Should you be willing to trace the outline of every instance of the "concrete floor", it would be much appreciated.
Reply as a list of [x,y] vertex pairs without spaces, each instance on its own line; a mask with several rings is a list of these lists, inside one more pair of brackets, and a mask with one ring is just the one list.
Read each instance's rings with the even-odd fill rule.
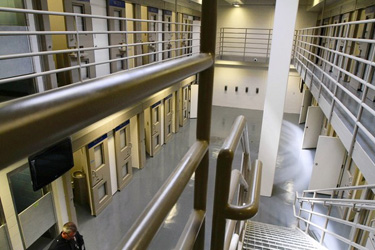
[[[132,181],[122,191],[115,194],[111,203],[101,214],[96,217],[91,216],[88,208],[77,206],[77,211],[79,230],[84,237],[87,249],[91,250],[114,249],[150,200],[170,174],[189,147],[195,140],[196,119],[191,119],[188,124],[177,133],[168,144],[164,145],[160,153],[152,158],[148,158],[145,168],[140,170],[135,169]],[[253,219],[257,221],[293,228],[296,224],[293,214],[292,206],[295,192],[307,189],[313,164],[314,150],[301,150],[303,126],[298,125],[298,115],[292,114],[285,114],[283,123],[282,134],[275,177],[275,183],[272,197],[261,197],[260,208],[258,213]],[[237,109],[220,107],[213,107],[208,192],[205,248],[209,249],[211,231],[215,168],[218,152],[236,117],[242,113],[247,119],[252,162],[257,158],[259,145],[262,116],[262,111]],[[174,249],[192,208],[193,199],[193,180],[191,180],[177,203],[173,208],[148,249]]]

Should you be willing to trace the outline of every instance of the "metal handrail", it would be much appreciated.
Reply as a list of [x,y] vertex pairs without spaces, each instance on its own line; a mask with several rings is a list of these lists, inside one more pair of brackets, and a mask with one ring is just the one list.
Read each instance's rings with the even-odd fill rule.
[[[301,231],[302,229],[299,222],[304,222],[305,228],[304,230],[307,234],[311,227],[318,229],[322,232],[320,241],[320,245],[324,243],[325,235],[328,234],[351,247],[358,249],[366,249],[366,247],[362,246],[356,238],[358,230],[362,230],[364,232],[375,233],[375,228],[371,227],[371,224],[366,226],[365,213],[375,210],[375,201],[371,199],[371,195],[372,191],[375,187],[375,185],[362,185],[360,186],[355,186],[335,188],[331,188],[308,190],[303,191],[301,196],[296,192],[293,210],[295,216],[298,222],[297,226]],[[351,234],[345,237],[329,230],[328,225],[329,221],[335,222],[337,224],[349,226],[351,227]],[[344,209],[350,209],[356,213],[354,221],[348,221],[342,218],[336,213],[332,213],[333,207]],[[337,194],[341,192],[349,190],[353,191],[364,190],[360,199],[337,198]],[[320,192],[331,192],[331,198],[321,198],[315,196]],[[327,208],[327,212],[325,214],[320,208],[317,212],[313,210],[318,206]],[[319,220],[314,220],[312,216],[323,218],[323,223]],[[313,194],[313,197],[306,197],[307,194]],[[299,211],[297,214],[297,204],[299,204]],[[307,216],[302,215],[302,213],[306,214]],[[303,205],[307,203],[307,207]]]
[[[136,221],[132,226],[125,237],[121,241],[117,248],[118,249],[146,249],[149,244],[158,230],[163,221],[177,201],[201,161],[208,150],[208,143],[205,141],[196,141],[185,155],[176,168],[156,194]],[[198,224],[202,224],[205,218],[204,213],[200,218]]]
[[0,170],[18,160],[22,159],[80,130],[93,123],[125,108],[143,99],[188,77],[212,66],[214,61],[210,54],[200,54],[195,56],[179,59],[121,73],[113,74],[109,76],[71,85],[57,89],[22,98],[0,105],[0,160]]
[[[109,65],[120,61],[131,62],[140,58],[144,58],[147,56],[160,55],[156,62],[167,61],[171,57],[175,58],[194,55],[191,50],[199,45],[192,45],[193,41],[199,44],[199,39],[194,39],[191,37],[199,31],[193,31],[192,27],[199,27],[199,24],[171,22],[161,21],[108,16],[102,15],[85,14],[39,10],[0,7],[0,13],[6,12],[15,13],[22,13],[26,15],[39,15],[58,16],[66,18],[75,18],[98,19],[106,21],[136,22],[147,23],[168,24],[176,26],[189,26],[190,30],[174,30],[176,31],[158,30],[151,31],[145,30],[123,30],[119,31],[109,30],[100,30],[90,31],[78,30],[77,22],[72,30],[57,31],[51,30],[36,30],[32,28],[22,31],[0,31],[0,36],[26,36],[31,37],[33,36],[44,37],[56,35],[71,36],[76,38],[75,45],[69,45],[70,48],[59,50],[53,50],[53,48],[43,51],[39,51],[39,49],[33,49],[28,53],[23,53],[7,54],[0,56],[0,60],[6,60],[16,58],[34,57],[39,60],[41,56],[61,54],[77,54],[77,65],[68,66],[64,64],[64,66],[60,65],[58,69],[53,69],[58,65],[54,65],[50,68],[46,66],[30,74],[25,74],[8,77],[0,80],[0,84],[29,79],[48,76],[53,76],[58,73],[68,72],[69,71],[86,69],[92,67],[105,64]],[[126,43],[115,45],[88,47],[81,46],[80,39],[80,35],[94,35],[101,34],[110,36],[116,34],[125,36]],[[98,61],[97,58],[89,63],[82,63],[81,56],[86,51],[95,51],[105,49],[115,49],[117,48],[121,49],[125,47],[126,51],[120,58],[114,58],[107,60],[102,60]],[[160,45],[166,43],[176,43],[175,48],[172,48],[164,50],[159,48],[153,52],[146,50],[147,53],[136,53],[132,56],[132,52],[128,52],[128,47],[135,47],[143,45]],[[133,37],[137,40],[135,36],[141,34],[169,34],[173,40],[159,40],[152,42],[145,42],[139,43],[139,41],[131,44],[127,42]],[[166,52],[176,52],[176,55],[170,55],[168,59],[161,55]],[[139,67],[139,63],[135,65],[127,66],[125,70],[135,67]],[[80,72],[79,74],[79,81],[85,81]],[[176,39],[183,34],[187,34],[185,38]],[[178,44],[183,42],[187,42],[188,46]],[[181,57],[179,52],[184,50]],[[33,22],[31,22],[29,27],[33,26]],[[55,82],[52,87],[57,87]],[[44,90],[40,88],[40,93]]]
[[[345,123],[344,127],[336,128],[336,124],[332,124],[338,135],[343,138],[347,138],[344,146],[348,152],[349,157],[355,156],[355,148],[361,147],[368,158],[368,162],[358,166],[361,171],[367,173],[369,168],[369,164],[375,167],[375,162],[373,152],[365,148],[375,146],[375,137],[371,122],[364,123],[365,113],[367,119],[373,119],[375,116],[374,106],[370,104],[367,98],[371,99],[375,97],[374,91],[375,89],[371,82],[372,77],[371,67],[374,67],[375,50],[373,49],[367,54],[357,54],[356,50],[358,43],[362,43],[370,47],[374,47],[374,40],[369,37],[359,37],[359,33],[354,33],[353,29],[360,25],[374,23],[375,19],[364,20],[327,25],[302,29],[297,31],[297,49],[295,50],[294,63],[297,70],[301,75],[307,87],[311,90],[315,87],[316,92],[312,91],[314,97],[321,105],[325,107],[325,113],[330,123],[336,113],[340,120]],[[332,27],[339,27],[344,31],[333,35]],[[360,96],[354,84],[357,84],[363,88]],[[339,98],[338,91],[349,98]],[[366,176],[364,177],[373,183],[372,176]],[[356,111],[352,112],[353,102],[356,104]],[[356,69],[353,65],[361,65],[360,70]],[[334,88],[329,88],[327,81]],[[334,41],[336,46],[331,46]],[[327,32],[323,33],[324,28]]]
[[303,193],[314,193],[332,191],[341,191],[352,190],[369,189],[375,189],[375,185],[374,184],[371,184],[367,185],[356,186],[344,187],[328,188],[318,189],[308,190],[304,190]]
[[180,249],[190,248],[194,245],[197,249],[204,249],[204,237],[209,158],[208,149],[210,137],[213,86],[216,28],[217,4],[216,0],[205,0],[202,4],[202,20],[201,51],[199,55],[152,65],[122,73],[113,74],[107,77],[99,78],[15,100],[0,105],[0,160],[0,170],[17,161],[93,123],[144,99],[194,74],[199,73],[198,110],[196,135],[197,140],[181,160],[176,169],[161,188],[117,248],[124,249],[145,249],[161,225],[165,217],[176,202],[194,172],[195,173],[194,204],[194,209],[179,241]]
[[[252,58],[256,62],[260,58],[268,62],[270,53],[270,48],[272,41],[272,29],[252,28],[231,28],[220,28],[220,40],[218,44],[218,48],[219,54],[220,59],[226,59],[226,55],[229,59],[233,60],[233,57],[241,61],[248,61]],[[295,41],[293,45],[292,54],[293,58],[295,48],[296,40],[296,33],[294,39]],[[263,33],[258,31],[264,31]],[[237,49],[239,50],[232,50]]]
[[[262,165],[260,161],[256,161],[256,163],[251,169],[250,174],[248,174],[250,164],[248,136],[247,129],[246,120],[244,116],[239,116],[235,121],[232,127],[230,134],[225,140],[218,156],[217,165],[215,187],[214,204],[211,241],[211,249],[224,249],[230,239],[228,236],[225,238],[226,219],[237,220],[244,220],[253,217],[258,211],[260,188],[261,173]],[[233,196],[233,189],[238,189],[238,181],[231,182],[231,171],[235,152],[239,144],[241,143],[243,151],[242,165],[241,169],[247,183],[250,187],[246,198],[240,193],[238,199],[239,205],[230,204]],[[233,226],[229,226],[232,230]],[[242,205],[244,201],[245,205]]]

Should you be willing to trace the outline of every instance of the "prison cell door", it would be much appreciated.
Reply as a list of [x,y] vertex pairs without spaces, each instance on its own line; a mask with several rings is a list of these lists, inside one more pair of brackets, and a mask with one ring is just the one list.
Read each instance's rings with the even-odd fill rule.
[[172,32],[171,34],[172,28],[171,30],[172,24],[171,25],[172,17],[172,12],[167,10],[163,10],[163,22],[164,20],[163,27],[163,52],[163,60],[166,59],[171,58],[172,56],[172,52],[170,51],[172,47],[171,41],[172,37]]
[[184,126],[186,123],[188,119],[189,115],[189,102],[190,104],[189,95],[190,97],[189,90],[189,86],[186,86],[182,88],[181,92],[181,96],[180,115],[180,126]]
[[[319,38],[319,45],[322,47],[327,47],[328,45],[328,41],[326,37],[328,36],[329,32],[329,28],[322,28],[320,32],[320,36],[323,36]],[[324,59],[328,58],[327,57],[327,51],[319,48],[318,47],[317,52],[318,56],[322,57]],[[317,63],[320,67],[321,66],[325,65],[324,61],[321,59],[317,57],[316,58],[316,65]],[[323,20],[323,25],[328,25],[329,23],[329,18],[327,18]]]
[[147,38],[148,36],[147,42],[149,43],[147,47],[148,47],[148,53],[154,53],[150,55],[148,57],[148,63],[152,63],[158,61],[159,56],[156,52],[158,51],[158,32],[157,34],[158,29],[158,25],[156,21],[158,20],[158,8],[148,7],[148,20],[155,21],[153,22],[149,22],[147,23],[148,29],[149,32]]
[[310,106],[308,108],[303,137],[302,148],[305,149],[312,148],[316,148],[317,146],[319,136],[321,132],[323,121],[323,119],[324,115],[319,106]]
[[165,98],[164,101],[164,143],[167,143],[172,137],[172,125],[173,109],[172,94]]
[[127,121],[120,125],[115,128],[115,142],[116,162],[117,178],[118,190],[120,190],[128,184],[131,179],[132,175],[132,163],[131,148],[132,146],[130,140],[130,123],[128,119]]
[[[38,18],[37,23],[38,25],[37,30],[47,31],[51,31],[50,22],[50,17],[47,15],[35,15],[34,18]],[[52,40],[52,36],[44,35],[43,36],[39,36],[38,41],[39,47],[40,45],[40,50],[45,51],[53,51]],[[41,64],[43,71],[55,70],[56,67],[53,59],[53,55],[48,55],[44,56],[40,56]],[[57,88],[57,79],[56,74],[50,74],[43,77],[43,81],[44,89],[48,90],[49,89]],[[34,8],[39,10],[48,11],[48,5],[47,0],[40,0],[32,3],[35,4]]]
[[151,128],[151,138],[150,142],[151,144],[151,148],[150,155],[153,156],[158,152],[160,151],[162,143],[161,140],[161,101],[158,102],[152,105],[150,110],[151,112],[150,116],[151,122],[150,120]]
[[[127,35],[124,33],[114,33],[109,35],[109,45],[123,45],[120,47],[112,48],[108,51],[110,51],[110,60],[116,59],[120,59],[126,57],[127,57],[127,49],[129,49],[125,46],[127,43]],[[107,12],[108,10],[108,16],[111,16],[119,18],[125,18],[125,2],[120,0],[115,1],[108,1]],[[126,32],[126,21],[122,20],[108,19],[108,23],[109,31],[122,32],[120,31]],[[110,63],[110,69],[111,73],[117,72],[128,68],[127,60],[119,60]]]
[[302,99],[302,105],[300,110],[299,123],[299,124],[304,123],[305,123],[308,109],[311,104],[312,99],[312,95],[309,89],[305,86],[303,90]]
[[[329,32],[330,33],[328,33],[330,37],[338,37],[340,33],[340,27],[338,26],[333,26],[328,28]],[[328,49],[333,50],[335,50],[337,45],[338,45],[338,40],[336,39],[329,39]],[[334,64],[335,53],[328,51],[327,54],[326,60],[330,63]],[[326,63],[325,66],[324,70],[331,72],[332,72],[333,66],[330,64]],[[333,17],[333,24],[337,24],[340,23],[340,15]]]
[[[346,46],[344,40],[336,40],[335,46],[333,49],[340,52],[345,52],[345,51],[348,46],[348,41],[346,41]],[[336,36],[341,37],[345,37],[350,34],[349,33],[348,27],[349,26],[345,25],[343,26],[339,26],[337,29]],[[335,65],[342,68],[344,59],[343,57],[339,57],[338,55],[333,53],[333,59],[331,62]],[[341,15],[340,19],[337,20],[341,19],[340,23],[344,23],[349,22],[350,15],[351,14],[348,13]],[[340,71],[332,66],[331,67],[331,71],[333,72],[332,76],[336,79],[338,79],[339,74],[341,75]],[[346,48],[343,47],[345,46]]]
[[[371,61],[375,59],[372,58],[372,52],[374,48],[374,44],[363,42],[356,42],[355,45],[354,56]],[[364,24],[360,24],[357,35],[359,38],[366,39],[374,39],[374,23],[366,23]],[[361,62],[355,60],[351,72],[360,78],[365,80],[367,71],[371,71],[371,66],[365,64]],[[363,10],[360,20],[366,20],[373,19],[374,15],[375,7],[370,7]],[[356,80],[350,77],[350,82],[351,86],[357,90],[362,91],[364,90],[364,85],[360,83]]]
[[182,32],[183,30],[182,37],[182,43],[181,47],[183,48],[183,54],[190,54],[191,52],[192,37],[191,30],[192,32],[192,27],[193,17],[185,14],[184,13],[182,18],[183,26]]
[[109,161],[108,148],[108,142],[107,133],[87,145],[87,151],[89,171],[91,173],[89,180],[91,192],[91,202],[92,214],[96,216],[97,215],[104,210],[105,207],[111,202],[112,198],[111,184],[110,173]]
[[309,189],[314,189],[333,188],[337,187],[338,181],[342,166],[345,154],[345,149],[338,137],[319,136],[314,162],[313,168],[309,185]]
[[[374,67],[371,66],[367,64],[366,65],[362,63],[359,77],[372,84],[373,86],[375,83],[374,71]],[[369,61],[374,62],[375,58],[374,54],[375,44],[373,43],[360,43],[360,47],[363,47],[361,57]],[[374,23],[368,23],[365,25],[363,37],[365,39],[375,40],[375,27]],[[372,19],[374,18],[375,6],[368,8],[365,11],[365,19],[367,20]],[[371,99],[369,100],[375,102],[375,91],[372,89],[368,88],[368,93],[366,98]],[[364,86],[361,84],[362,88],[360,89],[364,90]]]
[[177,133],[179,131],[180,123],[180,108],[181,104],[180,102],[181,96],[180,91],[181,93],[181,89],[179,89],[174,92],[174,99],[173,103],[174,115],[174,124],[173,128],[174,133]]
[[[64,57],[64,63],[66,63],[70,66],[75,66],[81,64],[81,69],[77,70],[71,70],[69,73],[70,82],[73,83],[83,80],[96,77],[96,71],[95,66],[84,67],[85,64],[94,63],[95,61],[95,56],[94,51],[83,51],[79,53],[75,52],[71,53],[67,56]],[[90,18],[79,16],[76,17],[72,16],[65,16],[65,22],[67,31],[93,31],[92,19]],[[93,34],[80,34],[78,38],[76,34],[68,34],[67,37],[67,42],[68,48],[85,48],[94,47]],[[64,0],[64,8],[65,12],[70,12],[78,14],[91,14],[91,6],[89,1],[85,0]]]

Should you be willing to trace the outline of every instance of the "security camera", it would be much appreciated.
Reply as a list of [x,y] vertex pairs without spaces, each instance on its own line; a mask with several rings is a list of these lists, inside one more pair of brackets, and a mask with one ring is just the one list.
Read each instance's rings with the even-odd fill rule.
[[253,61],[256,62],[259,60],[256,58],[254,58]]

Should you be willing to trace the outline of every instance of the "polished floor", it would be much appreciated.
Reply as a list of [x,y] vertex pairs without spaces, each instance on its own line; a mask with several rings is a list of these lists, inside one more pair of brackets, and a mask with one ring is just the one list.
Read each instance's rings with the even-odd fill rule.
[[[115,194],[111,203],[101,214],[96,217],[91,216],[88,208],[77,205],[77,211],[79,230],[84,237],[87,249],[94,250],[111,249],[115,248],[127,231],[162,184],[168,177],[184,154],[195,140],[196,119],[191,119],[186,126],[179,131],[168,144],[164,145],[160,153],[152,158],[148,158],[145,168],[139,170],[135,169],[132,181],[122,191]],[[307,188],[313,164],[314,150],[301,150],[303,126],[298,125],[298,115],[292,114],[285,114],[283,124],[281,140],[272,197],[261,197],[259,213],[252,219],[262,222],[289,227],[295,227],[296,223],[292,207],[295,191],[300,191]],[[213,107],[209,174],[205,249],[209,249],[210,243],[214,181],[216,162],[218,152],[236,117],[241,114],[246,117],[249,130],[249,137],[252,162],[257,158],[259,145],[262,116],[262,111],[237,109],[220,107]],[[192,208],[193,186],[194,180],[192,178],[178,202],[173,208],[148,249],[174,249]]]

